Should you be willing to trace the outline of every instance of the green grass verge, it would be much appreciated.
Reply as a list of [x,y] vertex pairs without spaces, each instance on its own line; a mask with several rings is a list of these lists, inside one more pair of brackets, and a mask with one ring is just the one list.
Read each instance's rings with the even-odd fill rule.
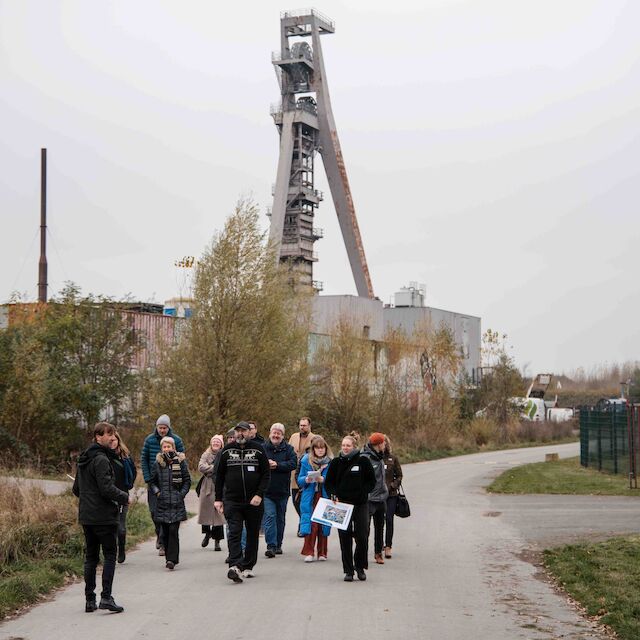
[[592,469],[581,467],[578,457],[559,460],[555,462],[543,462],[524,465],[511,469],[503,473],[487,487],[488,492],[518,494],[557,494],[580,495],[615,495],[640,497],[640,489],[630,490],[627,477],[623,475],[613,475],[602,473]]
[[[4,564],[0,569],[0,620],[23,607],[35,603],[43,596],[83,573],[83,557],[84,537],[79,526],[74,525],[74,530],[65,543],[57,546],[49,552],[47,559],[29,558],[16,562]],[[155,533],[147,505],[142,503],[136,503],[130,506],[127,522],[128,527],[127,540],[127,547],[131,547],[148,538]]]
[[584,607],[588,615],[598,618],[600,623],[610,626],[618,635],[621,640],[638,640],[640,636],[640,600],[638,596],[640,585],[640,536],[614,538],[605,542],[570,545],[544,552],[543,559],[546,566],[566,592]]

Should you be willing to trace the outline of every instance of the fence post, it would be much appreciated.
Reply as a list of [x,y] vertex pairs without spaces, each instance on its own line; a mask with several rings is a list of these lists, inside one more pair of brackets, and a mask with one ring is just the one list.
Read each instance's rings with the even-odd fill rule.
[[629,489],[633,489],[633,478],[636,473],[636,457],[634,451],[633,433],[634,411],[634,407],[630,406],[627,410],[627,442],[629,446]]
[[600,417],[602,416],[598,415],[597,418],[597,440],[598,462],[598,470],[602,472],[602,447],[601,428],[602,426]]
[[616,474],[618,473],[618,461],[617,438],[617,424],[618,426],[617,411],[614,406],[614,410],[612,413],[612,432],[610,441],[611,445],[613,461],[613,473]]

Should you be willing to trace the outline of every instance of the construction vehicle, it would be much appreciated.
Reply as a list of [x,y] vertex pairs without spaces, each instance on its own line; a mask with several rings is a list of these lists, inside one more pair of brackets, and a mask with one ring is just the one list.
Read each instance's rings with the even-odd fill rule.
[[553,378],[553,375],[549,373],[543,373],[535,376],[530,385],[524,398],[511,398],[512,402],[517,405],[520,410],[521,419],[535,421],[542,421],[563,422],[571,419],[575,416],[573,409],[561,408],[557,406],[557,393],[554,400],[546,400],[545,396]]

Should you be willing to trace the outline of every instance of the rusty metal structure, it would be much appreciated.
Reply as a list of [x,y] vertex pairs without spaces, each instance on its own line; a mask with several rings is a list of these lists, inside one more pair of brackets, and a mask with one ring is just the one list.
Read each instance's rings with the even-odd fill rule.
[[40,252],[38,276],[38,301],[41,303],[47,303],[48,277],[48,270],[46,246],[47,218],[47,150],[43,147],[41,150],[41,211],[40,234]]
[[333,22],[315,10],[282,12],[280,22],[280,51],[271,55],[280,86],[281,102],[271,107],[271,114],[280,134],[280,149],[276,182],[273,188],[273,205],[271,211],[270,239],[278,248],[278,260],[289,264],[300,284],[321,290],[323,285],[313,279],[313,264],[318,258],[313,246],[323,235],[323,231],[315,226],[315,213],[324,195],[315,188],[315,157],[318,152],[322,159],[349,259],[358,295],[367,298],[375,298],[341,148],[331,107],[320,39],[321,35],[335,33],[335,26]]

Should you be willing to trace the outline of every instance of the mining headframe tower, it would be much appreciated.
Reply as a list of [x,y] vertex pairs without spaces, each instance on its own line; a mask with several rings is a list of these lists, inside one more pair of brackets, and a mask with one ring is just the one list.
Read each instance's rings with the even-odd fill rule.
[[278,248],[278,260],[289,263],[299,283],[320,290],[323,286],[313,279],[313,263],[318,260],[313,244],[322,237],[322,230],[315,226],[315,213],[324,195],[315,188],[315,157],[318,152],[323,162],[336,212],[345,244],[358,295],[364,298],[375,298],[350,188],[331,106],[321,47],[320,35],[335,33],[335,26],[333,22],[315,10],[286,11],[281,14],[280,29],[281,50],[271,55],[280,86],[281,102],[273,106],[271,112],[280,135],[280,150],[271,213],[270,239]]

